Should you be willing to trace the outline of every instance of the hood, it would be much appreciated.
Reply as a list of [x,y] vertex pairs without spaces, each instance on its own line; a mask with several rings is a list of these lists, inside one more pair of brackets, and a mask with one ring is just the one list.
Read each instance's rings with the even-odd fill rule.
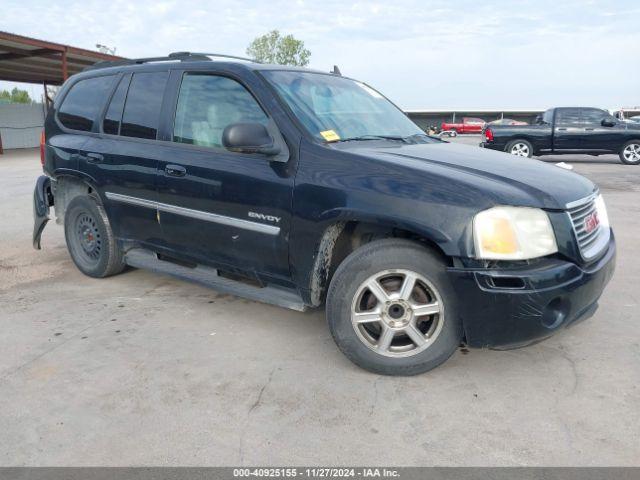
[[386,162],[394,163],[406,168],[419,170],[425,174],[430,173],[447,176],[485,190],[490,196],[499,198],[504,204],[532,206],[553,209],[565,209],[567,204],[586,197],[593,193],[596,188],[592,182],[579,174],[558,167],[551,163],[519,157],[509,154],[467,145],[442,142],[430,144],[391,144],[387,142],[376,146],[362,146],[350,151],[358,155],[362,155]]

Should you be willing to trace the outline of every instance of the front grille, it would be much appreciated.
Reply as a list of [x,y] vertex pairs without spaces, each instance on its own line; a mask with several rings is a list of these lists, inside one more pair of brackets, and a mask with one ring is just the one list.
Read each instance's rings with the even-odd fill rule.
[[590,219],[594,219],[593,214],[597,212],[596,201],[596,196],[591,196],[583,201],[575,202],[579,204],[568,209],[568,213],[571,220],[574,232],[581,254],[584,259],[590,259],[594,257],[608,244],[609,236],[609,230],[598,223],[596,227],[592,229],[587,228]]

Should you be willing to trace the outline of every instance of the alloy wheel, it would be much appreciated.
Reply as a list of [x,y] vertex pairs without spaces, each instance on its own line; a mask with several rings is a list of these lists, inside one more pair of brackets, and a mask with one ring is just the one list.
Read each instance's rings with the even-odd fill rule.
[[527,144],[519,142],[513,145],[510,151],[510,153],[517,156],[528,157],[530,152],[529,150],[529,146]]
[[623,153],[624,158],[630,163],[640,163],[640,144],[629,144],[624,148]]
[[392,357],[406,357],[418,354],[433,344],[442,329],[444,318],[444,307],[441,296],[434,286],[423,276],[413,271],[399,269],[397,270],[385,270],[370,277],[359,286],[352,303],[351,316],[352,325],[360,340],[368,347],[380,355]]

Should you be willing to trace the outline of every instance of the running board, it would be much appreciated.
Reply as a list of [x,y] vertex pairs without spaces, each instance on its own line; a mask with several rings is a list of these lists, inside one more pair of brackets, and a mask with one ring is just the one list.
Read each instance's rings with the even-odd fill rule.
[[258,287],[221,277],[216,269],[201,265],[192,268],[176,264],[172,262],[159,259],[156,253],[149,250],[136,248],[126,252],[124,259],[126,264],[133,267],[152,271],[173,276],[188,281],[194,282],[216,290],[220,292],[234,295],[257,301],[300,311],[305,311],[307,307],[300,296],[294,291],[274,286]]

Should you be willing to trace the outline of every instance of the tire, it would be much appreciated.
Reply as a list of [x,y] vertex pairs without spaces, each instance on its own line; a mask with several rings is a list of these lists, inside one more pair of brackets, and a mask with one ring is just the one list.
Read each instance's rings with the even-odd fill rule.
[[115,239],[106,214],[102,206],[97,203],[93,198],[84,195],[73,198],[66,209],[64,224],[66,244],[70,255],[74,263],[81,272],[90,277],[99,278],[107,277],[121,272],[125,267],[122,252]]
[[531,158],[534,152],[532,144],[529,141],[521,139],[517,139],[508,143],[505,151],[513,155],[522,157]]
[[620,149],[619,156],[620,160],[625,164],[630,165],[636,165],[640,164],[640,139],[638,140],[632,140],[628,142]]
[[[337,346],[356,365],[375,373],[387,375],[415,375],[431,370],[444,362],[455,352],[462,338],[462,326],[457,311],[457,298],[448,280],[444,262],[435,254],[420,244],[402,239],[382,239],[366,244],[350,254],[340,265],[332,278],[327,296],[326,309],[327,322]],[[393,297],[402,297],[389,300],[390,304],[380,301],[366,283],[386,287]],[[410,275],[416,275],[415,286],[409,295],[403,295],[402,291]],[[371,311],[379,308],[385,312],[377,317]],[[416,305],[421,306],[421,310],[414,309]],[[353,323],[355,318],[363,323]],[[411,298],[411,303],[403,299]],[[382,345],[390,342],[387,348]]]

